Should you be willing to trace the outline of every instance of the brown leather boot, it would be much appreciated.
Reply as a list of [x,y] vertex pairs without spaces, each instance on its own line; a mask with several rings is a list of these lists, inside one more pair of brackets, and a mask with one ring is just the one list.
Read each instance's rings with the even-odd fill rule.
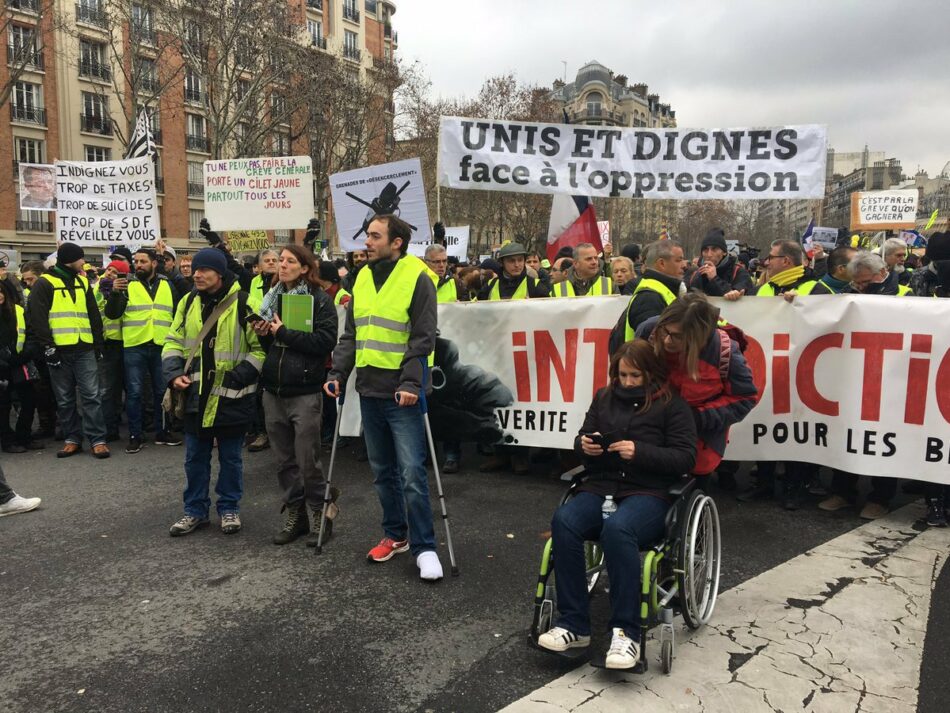
[[57,458],[66,458],[82,452],[82,447],[78,444],[70,442],[66,442],[61,450],[57,452]]
[[111,454],[108,446],[104,443],[100,443],[92,446],[92,452],[94,456],[98,459],[104,459],[109,458]]

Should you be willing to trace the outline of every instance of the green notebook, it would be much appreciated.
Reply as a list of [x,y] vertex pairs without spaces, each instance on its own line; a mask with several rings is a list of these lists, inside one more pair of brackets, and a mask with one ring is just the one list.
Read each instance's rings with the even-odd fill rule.
[[281,320],[288,329],[306,332],[313,332],[313,296],[308,294],[293,295],[288,293],[281,296],[282,301]]

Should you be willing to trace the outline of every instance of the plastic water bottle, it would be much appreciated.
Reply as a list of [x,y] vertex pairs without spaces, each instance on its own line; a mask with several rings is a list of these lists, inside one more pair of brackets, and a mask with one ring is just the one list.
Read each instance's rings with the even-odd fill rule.
[[602,519],[607,520],[617,509],[617,505],[612,495],[607,495],[602,506]]

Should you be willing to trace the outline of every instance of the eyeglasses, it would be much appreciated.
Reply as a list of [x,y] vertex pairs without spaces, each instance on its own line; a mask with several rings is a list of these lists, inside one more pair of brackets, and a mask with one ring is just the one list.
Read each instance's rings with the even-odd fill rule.
[[439,260],[430,259],[430,260],[425,261],[430,264],[435,265],[447,265],[448,263],[447,259]]
[[661,338],[668,338],[672,341],[677,342],[681,341],[685,338],[681,332],[671,332],[665,328],[661,328]]

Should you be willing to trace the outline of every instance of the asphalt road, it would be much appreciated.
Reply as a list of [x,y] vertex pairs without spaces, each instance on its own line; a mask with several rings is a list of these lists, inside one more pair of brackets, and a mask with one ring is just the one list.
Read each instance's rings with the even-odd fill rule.
[[[570,667],[528,648],[525,642],[541,546],[564,484],[546,475],[479,474],[474,467],[480,458],[467,452],[462,474],[443,476],[461,575],[433,585],[420,582],[412,558],[403,554],[384,564],[367,564],[364,553],[380,539],[379,512],[368,466],[343,452],[335,479],[343,491],[334,537],[319,557],[301,541],[279,549],[269,541],[282,523],[272,453],[246,454],[242,533],[224,537],[216,526],[183,538],[169,538],[166,528],[180,516],[183,449],[148,445],[141,453],[97,461],[85,454],[63,461],[48,452],[3,458],[3,467],[14,490],[45,499],[40,511],[0,520],[0,601],[7,616],[0,624],[3,674],[0,678],[0,711],[24,711],[495,711],[566,672]],[[723,585],[728,588],[861,524],[852,512],[825,514],[812,507],[790,514],[769,503],[742,505],[720,493],[724,556]],[[921,713],[945,711],[938,701],[947,694],[946,630],[949,623],[945,605],[928,638],[925,672],[934,685],[921,688]],[[950,581],[945,570],[933,602],[945,604]],[[594,601],[595,622],[606,621],[605,596]]]

